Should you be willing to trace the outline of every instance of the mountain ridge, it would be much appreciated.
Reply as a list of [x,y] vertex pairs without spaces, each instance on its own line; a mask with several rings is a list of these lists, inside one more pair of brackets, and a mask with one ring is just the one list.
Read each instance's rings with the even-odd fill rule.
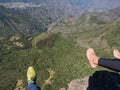
[[[12,30],[12,29],[14,30],[9,32],[22,32],[27,35],[28,34],[37,34],[41,32],[47,31],[48,29],[48,25],[57,20],[61,18],[69,18],[74,16],[78,16],[87,12],[94,12],[94,10],[97,12],[105,12],[109,11],[108,9],[117,7],[120,4],[119,1],[114,1],[113,3],[113,0],[109,1],[107,0],[103,1],[102,0],[100,5],[96,5],[101,2],[99,1],[101,0],[91,0],[93,1],[85,0],[86,1],[80,0],[74,0],[76,1],[70,0],[69,1],[67,0],[32,0],[7,0],[5,1],[1,0],[0,2],[2,2],[1,5],[2,5],[6,8],[5,10],[9,9],[8,10],[12,11],[10,16],[6,15],[8,14],[4,15],[4,13],[2,9],[1,8],[1,13],[3,12],[2,18],[5,18],[6,16],[6,19],[1,19],[1,23],[2,22],[4,21],[6,24],[7,31],[9,31],[8,29]],[[112,18],[114,17],[112,17],[114,13],[112,15],[110,11],[111,17]],[[19,14],[21,15],[19,15],[15,14],[15,12]],[[14,13],[12,17],[12,15],[13,11]],[[29,25],[33,27],[28,27]],[[21,18],[21,16],[23,17],[25,18]],[[106,16],[109,15],[108,13]],[[118,19],[117,16],[116,19]],[[97,20],[100,21],[100,20],[101,19]],[[18,20],[19,22],[19,23],[17,22]],[[103,20],[102,16],[101,17]],[[105,20],[107,19],[106,17]],[[8,27],[9,25],[9,28],[7,28]],[[95,18],[94,16],[93,18]],[[103,23],[102,21],[101,23]],[[103,16],[104,18],[104,15]],[[21,23],[23,24],[20,24]],[[26,25],[23,25],[24,24]]]
[[[9,8],[11,7],[15,8],[14,5],[15,5],[18,9],[20,5],[21,4],[17,5],[19,2],[24,5],[21,7],[35,7],[35,6],[37,7],[41,5],[41,4],[46,6],[46,7],[50,6],[50,7],[52,6],[57,9],[61,11],[62,10],[64,11],[65,9],[65,12],[72,14],[70,15],[75,15],[76,12],[76,15],[80,14],[87,11],[88,13],[88,11],[101,10],[106,10],[115,8],[120,5],[120,1],[119,0],[113,1],[115,0],[108,1],[110,0],[101,0],[103,1],[99,0],[94,0],[88,1],[90,0],[83,0],[85,1],[81,0],[68,0],[70,1],[66,0],[26,0],[28,1],[24,0],[5,0],[7,1],[2,0],[0,1],[2,4],[0,5],[3,5]],[[22,3],[23,2],[25,3]]]
[[[15,26],[19,29],[26,28],[32,28],[33,33],[38,35],[30,36],[26,37],[25,35],[17,34],[8,36],[8,34],[5,36],[0,36],[0,75],[0,90],[13,90],[17,84],[22,83],[22,87],[19,88],[27,89],[26,71],[29,66],[33,66],[37,73],[37,78],[36,83],[41,86],[42,90],[58,90],[63,87],[67,88],[69,82],[77,78],[81,79],[86,76],[89,76],[94,73],[95,70],[101,70],[101,69],[105,70],[105,68],[98,67],[97,69],[91,69],[88,61],[86,57],[86,51],[88,47],[93,47],[98,55],[102,57],[106,57],[113,58],[112,52],[115,48],[120,50],[120,25],[119,12],[120,8],[112,9],[108,11],[100,11],[86,12],[80,15],[81,16],[72,17],[68,15],[67,18],[60,15],[56,12],[60,11],[58,9],[51,7],[49,10],[49,7],[43,7],[41,8],[27,8],[33,10],[28,11],[29,13],[32,11],[31,15],[27,13],[27,10],[23,11],[15,8],[13,9],[6,8],[2,9],[0,13],[4,13],[0,17],[0,28],[4,29],[0,31],[5,31],[7,32],[13,27],[13,30],[18,31],[14,27]],[[33,27],[37,27],[36,24],[44,26],[49,24],[49,31],[42,33],[36,31],[35,33]],[[50,25],[51,21],[51,17],[49,17],[47,11],[51,12],[56,10],[58,11],[53,13],[50,15],[57,14],[52,19],[54,22]],[[48,21],[47,23],[39,24],[41,22],[46,22],[46,17]],[[81,3],[88,4],[84,0]],[[49,72],[53,72],[52,76],[50,79],[51,73]],[[43,15],[39,14],[42,10]],[[36,30],[44,30],[39,28]],[[45,83],[49,80],[49,83]],[[64,12],[61,13],[64,14]]]

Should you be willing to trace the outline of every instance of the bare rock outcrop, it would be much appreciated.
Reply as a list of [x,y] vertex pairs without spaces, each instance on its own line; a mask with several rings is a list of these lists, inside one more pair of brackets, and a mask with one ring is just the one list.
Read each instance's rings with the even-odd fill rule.
[[92,76],[83,78],[84,79],[76,79],[71,81],[68,85],[68,89],[66,90],[120,90],[120,75],[118,73],[106,71],[96,71]]
[[16,84],[16,88],[15,86],[14,90],[26,90],[25,86],[24,88],[23,85],[23,81],[22,80],[18,80]]
[[68,85],[69,89],[68,87],[68,90],[86,90],[88,86],[88,83],[89,77],[86,77],[82,79],[76,79],[71,81]]

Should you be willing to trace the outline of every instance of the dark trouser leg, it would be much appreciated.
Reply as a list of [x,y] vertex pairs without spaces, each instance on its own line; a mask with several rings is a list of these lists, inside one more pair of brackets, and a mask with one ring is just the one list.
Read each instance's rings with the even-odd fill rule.
[[98,62],[98,65],[111,69],[116,71],[120,71],[120,59],[110,59],[100,58]]

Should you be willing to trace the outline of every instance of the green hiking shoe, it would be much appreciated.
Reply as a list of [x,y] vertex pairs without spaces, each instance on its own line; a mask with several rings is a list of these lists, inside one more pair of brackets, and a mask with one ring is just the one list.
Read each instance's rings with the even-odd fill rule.
[[27,71],[27,79],[28,83],[34,83],[36,79],[36,73],[34,68],[33,67],[29,67]]

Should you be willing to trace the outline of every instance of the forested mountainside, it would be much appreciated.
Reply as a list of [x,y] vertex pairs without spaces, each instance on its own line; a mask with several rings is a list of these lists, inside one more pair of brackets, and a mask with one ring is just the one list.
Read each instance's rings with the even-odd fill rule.
[[[2,5],[6,8],[1,8],[1,17],[3,18],[4,15],[4,23],[2,19],[1,18],[1,23],[5,25],[2,26],[2,33],[6,33],[6,31],[8,31],[10,35],[12,29],[12,32],[16,32],[17,31],[21,32],[25,34],[36,34],[42,32],[47,31],[48,27],[48,25],[57,20],[64,17],[70,18],[71,17],[79,15],[83,13],[94,11],[100,12],[107,11],[105,12],[110,11],[107,9],[112,9],[120,5],[120,4],[119,0],[99,0],[90,0],[92,1],[86,0],[0,0],[0,5]],[[111,15],[111,19],[114,13],[115,16],[115,13],[119,16],[118,14],[120,14],[113,11],[113,13],[112,15],[107,13],[108,17],[109,16]],[[4,24],[5,20],[8,23]],[[11,14],[6,14],[9,12]],[[3,32],[3,28],[5,28],[5,29]],[[107,18],[106,16],[105,21]],[[6,9],[7,8],[8,8],[8,10]],[[116,18],[118,18],[117,16]]]
[[95,70],[101,70],[101,69],[105,70],[104,68],[100,68],[93,70],[90,67],[86,57],[86,48],[93,47],[98,55],[102,57],[106,57],[113,58],[112,53],[113,49],[120,49],[120,13],[119,15],[120,9],[120,4],[119,0],[0,0],[0,7],[0,90],[27,90],[27,83],[26,74],[28,66],[33,66],[37,73],[37,79],[36,83],[44,90],[61,90],[59,89],[64,88],[67,90],[69,82],[74,79],[80,79],[84,77],[92,75]]
[[77,17],[71,18],[69,19],[63,18],[56,22],[49,25],[49,32],[57,33],[61,33],[64,37],[68,37],[73,41],[81,46],[86,48],[100,46],[100,47],[105,49],[109,51],[111,47],[112,48],[116,48],[116,45],[118,49],[119,48],[119,44],[117,43],[118,41],[116,39],[117,37],[119,41],[119,33],[120,26],[119,28],[120,22],[120,18],[119,13],[120,7],[116,7],[118,8],[105,12],[97,12],[85,13]]
[[9,9],[7,9],[1,6],[0,9],[0,30],[1,28],[0,32],[0,36],[5,36],[10,35],[16,33],[20,33],[24,35],[30,35],[37,34],[37,33],[45,31],[46,29],[43,27],[42,26],[40,23],[32,19],[28,16],[26,16],[16,11]]
[[[42,89],[43,90],[58,90],[63,87],[67,89],[67,85],[71,80],[79,78],[79,79],[84,77],[89,76],[95,71],[90,68],[86,56],[86,49],[89,47],[93,47],[99,56],[113,58],[112,51],[115,47],[116,48],[120,50],[120,42],[119,44],[120,36],[120,30],[119,11],[119,7],[106,12],[97,12],[85,13],[79,16],[70,18],[62,18],[55,22],[50,25],[49,26],[49,31],[35,36],[31,36],[27,37],[17,34],[7,37],[2,36],[1,38],[0,36],[0,75],[0,90],[5,90],[7,86],[7,90],[12,90],[20,87],[17,87],[17,83],[15,82],[21,81],[22,83],[21,85],[25,90],[27,86],[26,74],[28,66],[34,66],[37,72],[37,83]],[[100,70],[104,68],[97,68],[99,69],[94,69],[96,70]],[[112,12],[114,11],[115,13]]]
[[[73,32],[76,31],[77,30],[78,32],[81,28],[87,28],[92,27],[92,25],[96,27],[99,26],[101,26],[105,24],[111,24],[109,23],[113,24],[120,21],[120,12],[119,14],[120,10],[120,6],[114,9],[112,9],[105,11],[99,11],[101,12],[97,11],[89,12],[84,13],[79,16],[74,17],[70,18],[64,18],[64,17],[53,23],[49,25],[49,27],[48,31],[53,32],[60,32],[67,33],[71,33],[72,30]],[[71,27],[73,26],[74,28],[68,28],[67,30],[68,25],[69,27],[71,24]],[[76,29],[75,30],[76,25],[77,25],[79,26],[78,31],[76,27]],[[59,27],[61,28],[58,28]],[[55,28],[57,29],[54,29]]]

